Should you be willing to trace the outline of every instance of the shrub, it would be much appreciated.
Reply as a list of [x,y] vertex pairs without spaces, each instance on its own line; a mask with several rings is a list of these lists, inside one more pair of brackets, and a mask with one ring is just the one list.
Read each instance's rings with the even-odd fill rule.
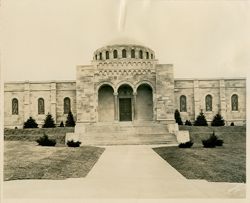
[[178,122],[178,125],[183,125],[183,122],[182,122],[180,114],[178,110],[176,108],[175,113],[175,119],[177,124]]
[[235,126],[234,123],[235,122],[231,122],[230,126]]
[[82,142],[78,141],[70,140],[72,141],[67,141],[67,146],[70,147],[79,147],[81,143]]
[[181,143],[179,144],[179,148],[191,148],[193,144],[193,142],[191,141],[187,141],[189,142]]
[[43,146],[55,146],[56,144],[56,140],[54,139],[49,139],[47,134],[44,133],[44,135],[35,141],[40,145]]
[[44,119],[44,123],[42,127],[45,128],[54,128],[55,127],[55,123],[53,118],[51,114],[49,112],[46,116],[45,121]]
[[28,121],[24,122],[23,128],[38,128],[38,124],[36,123],[35,119],[32,118],[32,117],[28,117],[30,118],[26,120]]
[[71,111],[69,111],[65,125],[67,127],[74,127],[75,125],[75,123],[73,115]]
[[222,117],[219,113],[215,115],[211,124],[211,126],[224,126],[225,124],[223,117]]
[[185,123],[185,125],[190,126],[192,126],[192,124],[190,120],[186,120]]
[[205,116],[202,111],[201,111],[199,115],[197,117],[194,124],[196,126],[208,126],[207,121],[205,117]]
[[60,127],[64,127],[64,124],[62,120],[59,126]]
[[212,135],[210,135],[210,137],[206,140],[202,140],[203,146],[206,148],[213,148],[217,146],[222,146],[223,144],[223,140],[219,139],[218,138],[215,134],[214,131]]

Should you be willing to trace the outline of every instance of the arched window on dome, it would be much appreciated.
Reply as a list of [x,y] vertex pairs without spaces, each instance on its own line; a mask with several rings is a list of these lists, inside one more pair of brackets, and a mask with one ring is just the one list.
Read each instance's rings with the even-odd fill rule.
[[212,111],[212,96],[211,95],[207,95],[205,99],[206,111]]
[[114,50],[113,53],[113,58],[117,58],[118,55],[117,50]]
[[135,50],[133,48],[131,51],[131,58],[135,58]]
[[232,111],[238,111],[238,95],[235,94],[231,96],[231,107]]
[[153,54],[151,54],[151,59],[153,59]]
[[143,59],[143,53],[141,49],[139,52],[139,58],[142,59]]
[[95,60],[97,60],[97,55],[95,55]]
[[38,114],[41,115],[39,114],[44,114],[45,113],[45,109],[44,100],[43,98],[39,98],[38,101]]
[[109,59],[109,51],[106,51],[106,59]]
[[146,52],[146,58],[149,59],[149,52]]
[[18,99],[14,98],[13,100],[12,98],[12,115],[18,115],[19,108],[18,110],[19,107],[18,106]]
[[102,53],[99,53],[99,59],[102,60]]
[[181,95],[180,98],[180,112],[187,112],[187,108],[186,97],[185,95]]
[[70,110],[71,112],[71,102],[69,97],[65,97],[67,98],[64,98],[64,114],[68,114],[69,112]]
[[125,49],[123,49],[122,52],[122,58],[126,58],[127,57],[127,53]]

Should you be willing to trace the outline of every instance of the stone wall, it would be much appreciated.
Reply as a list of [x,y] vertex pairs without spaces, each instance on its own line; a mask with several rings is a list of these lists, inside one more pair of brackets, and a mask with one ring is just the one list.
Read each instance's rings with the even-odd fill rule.
[[[63,114],[63,101],[65,97],[69,97],[71,100],[71,109],[74,116],[76,115],[76,90],[74,81],[59,81],[55,82],[51,81],[47,82],[19,82],[5,83],[4,96],[4,126],[10,128],[16,128],[14,127],[22,128],[24,122],[31,116],[35,119],[40,127],[43,123],[46,115],[49,111],[58,125],[59,125],[61,121],[66,121],[67,114]],[[43,97],[44,101],[45,110],[44,114],[38,114],[38,99]],[[18,99],[18,115],[12,115],[12,101],[13,97]]]
[[[180,96],[185,95],[187,99],[187,112],[180,112],[183,121],[188,120],[194,121],[201,110],[202,110],[206,117],[210,123],[216,113],[220,112],[225,120],[227,125],[230,125],[231,122],[233,122],[237,125],[244,125],[246,122],[246,79],[242,78],[229,79],[225,79],[221,78],[222,79],[175,79],[175,109],[180,110]],[[234,93],[238,95],[239,107],[238,111],[232,111],[231,102],[231,97]],[[212,111],[206,111],[205,102],[205,98],[209,93],[212,97]]]

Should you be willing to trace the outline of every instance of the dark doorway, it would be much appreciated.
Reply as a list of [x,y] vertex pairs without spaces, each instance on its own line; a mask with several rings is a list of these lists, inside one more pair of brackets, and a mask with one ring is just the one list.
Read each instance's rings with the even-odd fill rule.
[[131,98],[120,98],[119,101],[119,107],[120,121],[132,121],[132,111]]

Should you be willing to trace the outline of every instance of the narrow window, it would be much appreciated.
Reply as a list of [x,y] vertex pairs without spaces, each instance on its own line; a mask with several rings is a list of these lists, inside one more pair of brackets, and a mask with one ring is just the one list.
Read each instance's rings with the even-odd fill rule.
[[70,99],[71,98],[68,97],[64,98],[64,114],[68,114],[69,112],[70,110],[71,112],[71,104]]
[[97,60],[97,55],[95,55],[95,60]]
[[212,111],[212,96],[211,95],[207,95],[205,99],[206,109],[206,111]]
[[141,49],[139,52],[139,58],[142,59],[143,59],[143,53]]
[[146,52],[146,58],[149,59],[149,52]]
[[125,49],[123,49],[122,52],[122,58],[126,58],[127,56],[127,54]]
[[109,59],[109,51],[106,51],[106,59]]
[[102,53],[99,53],[99,59],[102,60]]
[[39,98],[38,101],[38,114],[44,114],[45,113],[45,109],[44,100],[43,98]]
[[18,115],[18,109],[19,111],[18,106],[18,101],[15,97],[13,100],[12,98],[12,115]]
[[151,54],[151,59],[153,59],[153,54]]
[[234,94],[235,95],[232,95],[231,99],[231,103],[232,111],[238,111],[238,95]]
[[186,96],[182,95],[180,98],[180,112],[187,112]]
[[113,53],[113,58],[117,58],[117,54],[118,56],[117,51],[118,50],[114,50]]
[[135,58],[135,50],[133,48],[131,51],[131,58]]

